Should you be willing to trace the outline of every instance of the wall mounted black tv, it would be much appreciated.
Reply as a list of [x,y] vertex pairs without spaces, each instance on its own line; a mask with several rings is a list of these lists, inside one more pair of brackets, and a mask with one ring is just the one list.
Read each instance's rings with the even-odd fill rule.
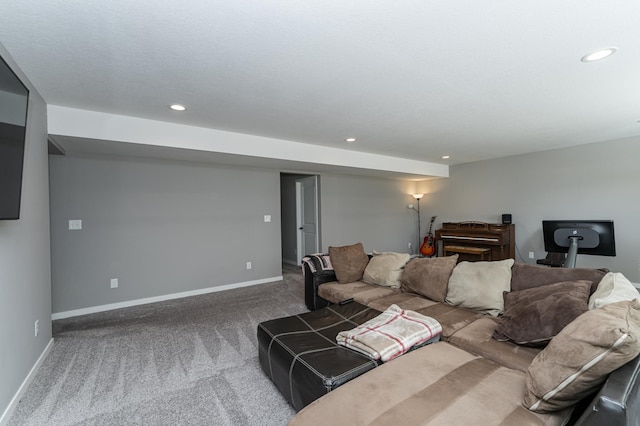
[[543,220],[543,236],[545,249],[547,252],[568,253],[564,266],[570,268],[574,268],[577,254],[582,254],[606,256],[616,256],[614,228],[614,222],[610,220],[594,220],[588,221],[566,220]]
[[29,91],[2,58],[0,56],[0,220],[19,219],[21,199],[27,112]]

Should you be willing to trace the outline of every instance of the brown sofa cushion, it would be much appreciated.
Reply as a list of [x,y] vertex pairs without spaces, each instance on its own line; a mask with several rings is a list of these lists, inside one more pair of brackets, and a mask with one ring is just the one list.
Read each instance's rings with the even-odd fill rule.
[[363,273],[369,261],[368,257],[364,250],[361,242],[349,246],[331,247],[328,249],[331,262],[337,278],[338,282],[343,283],[349,283],[361,280],[363,277]]
[[289,421],[289,426],[316,425],[425,425],[435,426],[466,425],[565,425],[571,414],[570,410],[549,414],[532,413],[521,405],[524,388],[524,373],[504,367],[443,342],[438,342],[413,351],[393,361],[382,365],[348,382],[302,409]]
[[338,282],[334,281],[321,284],[318,287],[318,295],[322,298],[332,303],[339,303],[349,299],[352,299],[357,293],[364,292],[371,290],[373,286],[361,281],[357,281],[350,283],[341,284]]
[[491,360],[501,365],[509,368],[518,370],[525,373],[532,361],[543,348],[530,347],[517,345],[509,341],[498,341],[492,337],[497,325],[501,319],[488,316],[484,316],[477,319],[468,325],[454,333],[448,340],[449,342],[457,347]]
[[580,315],[588,310],[588,303],[591,281],[582,280],[556,283],[524,290],[508,292],[504,292],[504,302],[505,308],[502,322],[498,325],[493,335],[496,340],[509,340],[518,344],[534,346],[540,346],[544,345],[567,325]]
[[460,262],[454,269],[449,280],[447,295],[445,301],[450,304],[467,308],[475,311],[487,313],[497,317],[504,309],[503,291],[510,291],[511,271],[514,259],[507,259],[498,261]]
[[436,304],[436,302],[416,294],[403,292],[386,296],[372,301],[366,305],[381,312],[383,311],[393,304],[395,304],[403,309],[416,311],[419,309],[427,307]]
[[592,281],[590,293],[595,291],[600,281],[608,271],[607,269],[566,268],[551,268],[546,266],[532,265],[521,262],[515,262],[512,268],[511,290],[516,291],[564,281],[570,281],[583,280]]
[[440,302],[444,302],[447,292],[449,279],[453,270],[457,263],[458,255],[456,254],[452,256],[431,258],[417,258],[410,261],[406,266],[402,275],[401,288],[406,291],[420,294],[432,300]]
[[552,412],[572,405],[590,393],[605,380],[608,374],[634,358],[640,353],[640,304],[637,300],[618,302],[584,313],[562,330],[532,362],[526,374],[526,387],[523,405],[535,412]]

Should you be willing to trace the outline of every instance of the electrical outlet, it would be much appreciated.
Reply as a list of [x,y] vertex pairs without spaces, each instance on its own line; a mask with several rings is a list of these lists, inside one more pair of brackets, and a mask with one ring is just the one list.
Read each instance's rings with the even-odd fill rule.
[[271,215],[264,215],[264,222],[271,222]]
[[246,268],[247,270],[251,270],[252,268],[252,262],[246,262]]
[[39,334],[39,320],[36,320],[34,324],[34,337],[37,337]]
[[110,288],[115,289],[113,288],[118,288],[119,284],[119,280],[116,278],[110,280]]
[[535,253],[532,251],[529,252],[529,257],[530,259],[534,259],[535,257]]

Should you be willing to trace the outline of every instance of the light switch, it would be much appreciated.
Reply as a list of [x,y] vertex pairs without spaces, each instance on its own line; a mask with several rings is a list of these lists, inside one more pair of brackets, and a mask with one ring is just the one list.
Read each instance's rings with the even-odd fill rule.
[[271,215],[264,215],[264,222],[271,222]]
[[68,229],[71,230],[81,230],[82,228],[82,220],[69,220],[68,223]]

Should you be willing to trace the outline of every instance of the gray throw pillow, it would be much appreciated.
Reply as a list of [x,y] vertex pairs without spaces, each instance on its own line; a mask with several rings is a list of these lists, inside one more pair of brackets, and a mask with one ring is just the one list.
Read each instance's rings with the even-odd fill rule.
[[566,326],[580,315],[588,310],[588,303],[591,281],[582,280],[556,283],[524,290],[508,292],[504,292],[504,315],[501,321],[494,331],[493,336],[496,340],[509,340],[517,344],[532,346],[544,346]]

